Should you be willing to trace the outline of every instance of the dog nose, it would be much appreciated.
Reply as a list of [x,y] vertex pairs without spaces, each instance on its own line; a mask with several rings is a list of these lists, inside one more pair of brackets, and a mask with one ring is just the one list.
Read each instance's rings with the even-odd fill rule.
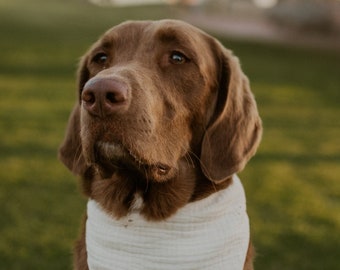
[[128,95],[128,88],[126,84],[122,82],[115,79],[109,78],[91,78],[85,85],[82,92],[81,97],[82,103],[84,108],[92,115],[102,117],[106,117],[118,112],[123,111],[127,107]]

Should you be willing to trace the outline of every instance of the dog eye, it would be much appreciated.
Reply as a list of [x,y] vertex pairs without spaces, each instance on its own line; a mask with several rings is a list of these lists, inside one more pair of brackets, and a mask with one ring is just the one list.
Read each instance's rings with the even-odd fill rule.
[[98,53],[93,57],[93,62],[97,63],[98,64],[105,64],[107,62],[108,58],[107,54],[102,52]]
[[188,62],[189,59],[182,53],[177,51],[173,51],[170,55],[170,62],[173,64],[183,64],[187,62]]

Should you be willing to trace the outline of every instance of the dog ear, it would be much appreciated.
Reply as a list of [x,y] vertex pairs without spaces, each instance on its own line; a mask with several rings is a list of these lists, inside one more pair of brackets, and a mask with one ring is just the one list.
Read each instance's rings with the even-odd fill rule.
[[251,93],[248,78],[243,74],[238,60],[230,51],[226,49],[219,43],[215,44],[216,60],[218,64],[219,75],[218,82],[218,95],[214,114],[203,138],[201,153],[201,166],[203,171],[207,178],[214,182],[218,183],[224,181],[232,175],[242,170],[247,162],[255,153],[260,141],[262,133],[262,126],[253,94]]
[[87,167],[84,158],[82,154],[82,148],[80,136],[80,111],[79,106],[80,105],[76,104],[70,116],[64,140],[59,149],[59,158],[66,166],[69,169],[75,174],[80,175],[85,172]]
[[75,174],[81,175],[86,171],[88,167],[86,164],[84,157],[82,153],[82,147],[80,133],[80,94],[84,85],[89,78],[89,72],[86,65],[87,61],[87,57],[83,57],[81,61],[79,66],[78,73],[78,93],[77,91],[78,100],[69,118],[68,124],[64,140],[59,149],[59,158],[66,166],[69,169]]

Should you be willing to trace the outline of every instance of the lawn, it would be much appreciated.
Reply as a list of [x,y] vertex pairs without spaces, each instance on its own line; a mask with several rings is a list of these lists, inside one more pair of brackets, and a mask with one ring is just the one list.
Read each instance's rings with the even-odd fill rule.
[[[85,206],[85,199],[81,196],[75,179],[56,158],[58,146],[62,139],[69,112],[75,100],[75,72],[78,59],[96,38],[110,26],[127,19],[155,19],[178,16],[176,10],[163,7],[104,9],[92,6],[81,0],[52,0],[10,1],[0,0],[0,29],[1,33],[0,52],[0,203],[0,269],[71,269],[71,246],[76,237]],[[261,270],[314,269],[337,269],[340,264],[340,79],[340,52],[293,48],[268,44],[239,42],[221,37],[222,42],[240,57],[243,69],[250,78],[264,124],[264,135],[260,149],[241,175],[246,190],[253,239],[258,253],[256,268]]]

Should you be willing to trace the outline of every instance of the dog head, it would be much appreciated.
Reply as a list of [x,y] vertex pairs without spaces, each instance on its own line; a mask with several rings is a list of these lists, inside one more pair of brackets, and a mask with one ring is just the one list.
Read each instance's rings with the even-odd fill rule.
[[70,118],[65,138],[60,150],[60,158],[68,168],[76,174],[83,175],[90,167],[96,168],[105,178],[119,170],[130,170],[137,171],[150,181],[163,182],[173,178],[182,168],[179,163],[187,159],[187,166],[194,166],[195,160],[206,178],[215,183],[222,182],[243,169],[248,160],[254,155],[260,141],[262,128],[255,101],[250,89],[248,80],[241,70],[238,59],[215,39],[195,27],[180,21],[164,20],[162,21],[126,22],[107,31],[89,50],[82,59],[79,67],[77,101]]

